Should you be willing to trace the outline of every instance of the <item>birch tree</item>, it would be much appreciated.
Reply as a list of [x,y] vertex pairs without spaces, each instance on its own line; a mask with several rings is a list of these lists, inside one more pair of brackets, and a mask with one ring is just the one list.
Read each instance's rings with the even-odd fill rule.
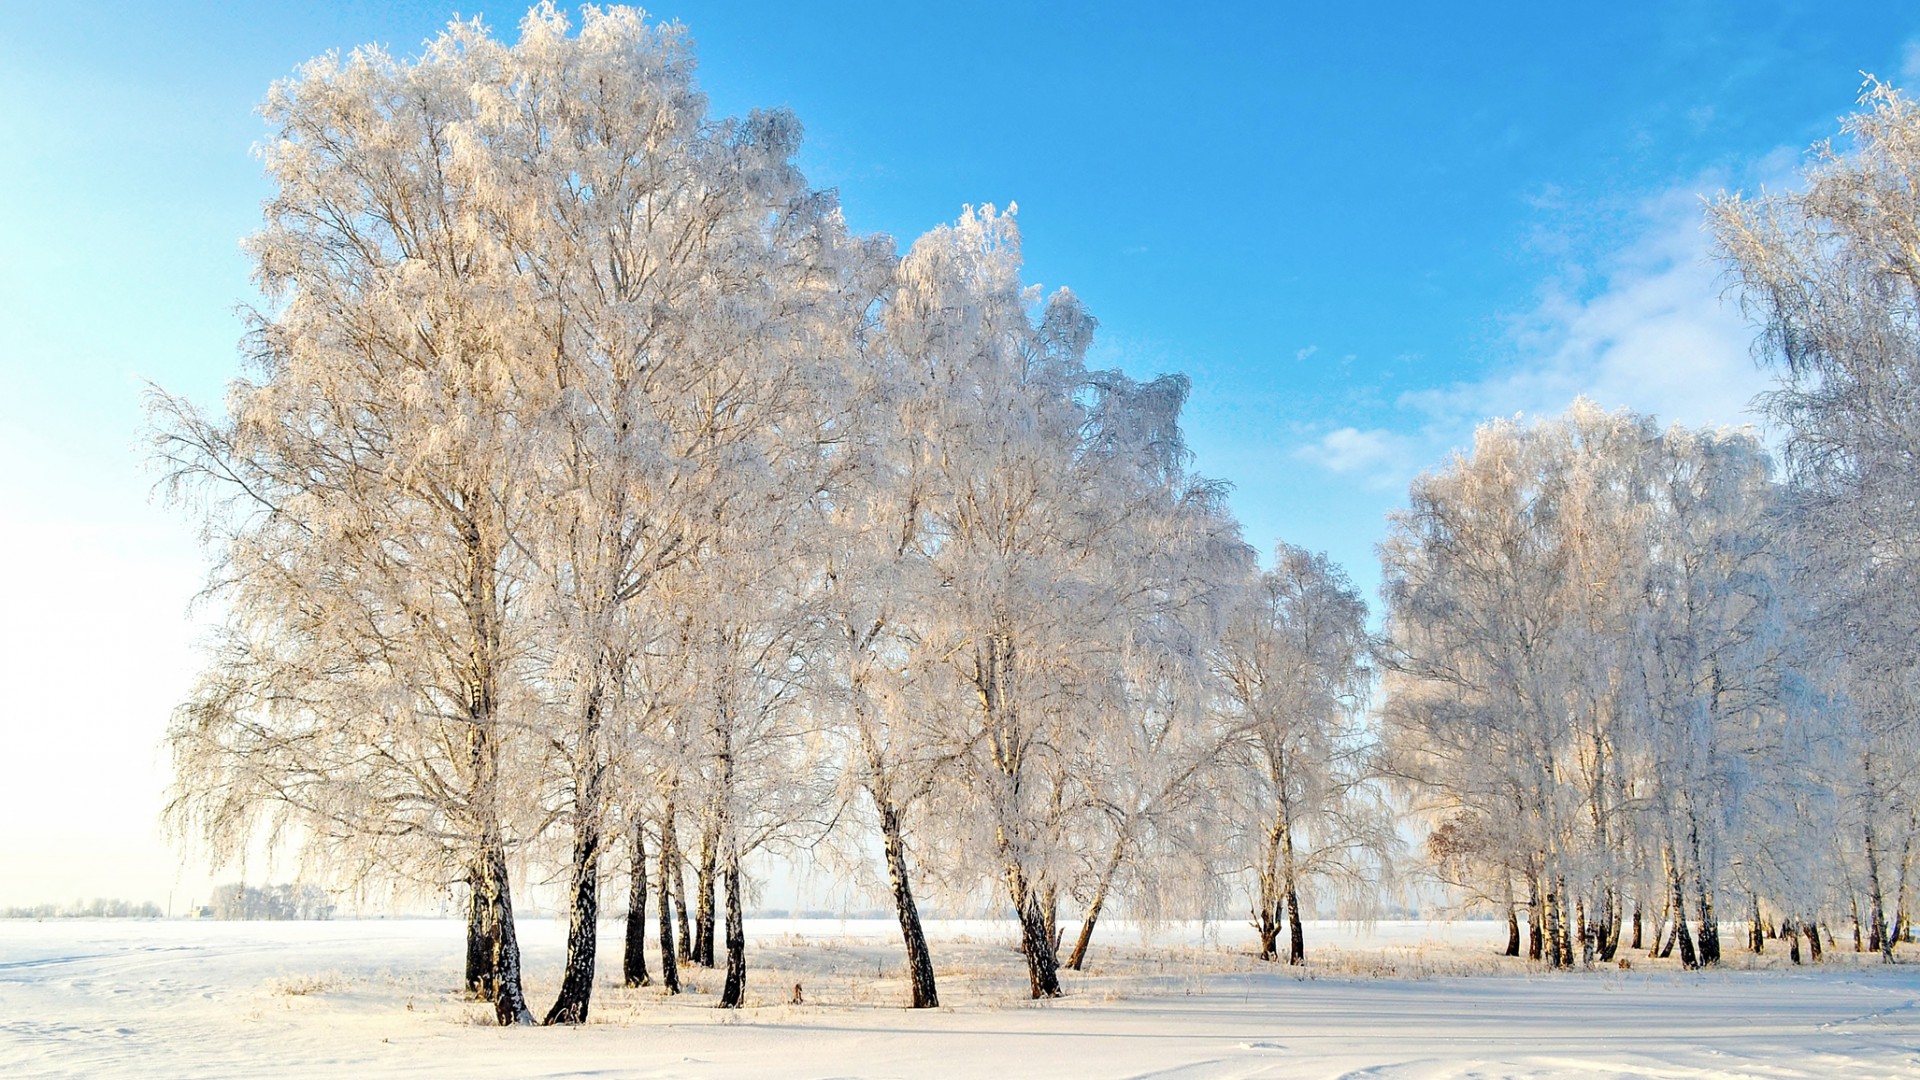
[[241,826],[271,805],[286,810],[321,843],[337,840],[418,874],[436,864],[411,851],[424,838],[477,887],[487,963],[483,981],[502,1023],[526,1022],[507,871],[513,740],[531,722],[516,677],[524,646],[524,575],[518,547],[531,509],[514,417],[543,408],[519,374],[542,337],[528,283],[477,212],[484,171],[460,133],[474,118],[470,87],[499,78],[498,55],[477,25],[458,24],[409,65],[371,48],[315,61],[273,89],[262,111],[277,133],[263,153],[276,192],[248,249],[270,306],[250,315],[252,378],[233,384],[225,419],[207,418],[184,401],[156,394],[157,444],[173,490],[206,498],[203,523],[218,560],[211,588],[232,612],[226,646],[170,731],[178,781],[174,820],[239,843]]
[[1233,789],[1244,794],[1241,820],[1257,891],[1253,920],[1263,959],[1275,959],[1283,920],[1289,936],[1288,963],[1304,963],[1305,949],[1300,894],[1307,881],[1347,872],[1377,888],[1379,867],[1391,851],[1392,822],[1371,794],[1368,755],[1359,720],[1371,678],[1364,604],[1342,571],[1325,557],[1283,544],[1277,549],[1273,569],[1260,573],[1233,615],[1216,661],[1238,728]]

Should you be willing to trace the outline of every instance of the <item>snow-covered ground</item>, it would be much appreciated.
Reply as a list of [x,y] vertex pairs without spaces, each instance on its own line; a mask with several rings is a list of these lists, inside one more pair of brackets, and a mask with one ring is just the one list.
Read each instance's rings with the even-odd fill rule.
[[[712,1009],[718,973],[694,969],[695,992],[675,999],[606,984],[618,968],[618,925],[607,925],[592,1024],[580,1029],[501,1030],[487,1023],[491,1010],[458,997],[462,927],[446,921],[343,921],[299,924],[106,921],[0,922],[0,1076],[142,1077],[749,1077],[1039,1077],[1920,1076],[1920,965],[1884,967],[1835,950],[1821,968],[1788,968],[1777,947],[1759,959],[1735,954],[1723,970],[1691,975],[1635,955],[1632,968],[1549,975],[1491,955],[1505,927],[1486,923],[1383,923],[1369,929],[1320,924],[1309,931],[1310,965],[1303,971],[1276,970],[1249,957],[1243,927],[1175,927],[1151,936],[1106,926],[1086,975],[1067,974],[1068,998],[1039,1006],[1026,1002],[1010,924],[947,922],[930,926],[944,1009],[914,1013],[897,1007],[903,993],[893,927],[885,922],[750,920],[751,1007],[734,1014]],[[564,928],[545,920],[522,923],[531,997],[542,1006],[557,982]],[[805,1003],[789,1003],[797,982]]]

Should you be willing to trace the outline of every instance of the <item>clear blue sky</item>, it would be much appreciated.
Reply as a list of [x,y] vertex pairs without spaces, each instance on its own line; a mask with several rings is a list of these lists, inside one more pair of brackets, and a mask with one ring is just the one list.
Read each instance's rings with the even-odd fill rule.
[[[909,239],[972,202],[1019,203],[1031,281],[1075,288],[1103,322],[1098,360],[1143,375],[1182,369],[1196,384],[1188,428],[1201,470],[1229,480],[1250,541],[1326,548],[1371,589],[1373,544],[1414,471],[1441,460],[1485,414],[1562,408],[1577,391],[1691,422],[1731,421],[1762,379],[1746,360],[1740,318],[1720,305],[1697,227],[1700,194],[1789,179],[1799,151],[1833,131],[1868,70],[1899,83],[1920,72],[1920,11],[1895,3],[1073,5],[849,5],[662,3],[653,13],[689,26],[716,111],[786,104],[808,127],[804,162],[815,185],[837,187],[852,225]],[[137,462],[140,377],[212,402],[237,369],[235,305],[251,294],[237,241],[255,225],[266,189],[248,149],[264,130],[251,110],[269,83],[312,55],[373,40],[410,54],[454,12],[439,4],[61,6],[0,0],[0,454],[0,564],[27,581],[0,602],[0,685],[44,688],[0,697],[0,735],[33,752],[0,767],[0,821],[18,822],[49,780],[110,745],[131,806],[88,811],[73,828],[135,846],[151,829],[157,739],[194,666],[184,608],[200,568],[184,524],[146,504]],[[47,878],[0,890],[0,902],[109,887],[54,889]],[[522,7],[470,8],[509,36]],[[0,861],[23,849],[0,829]]]

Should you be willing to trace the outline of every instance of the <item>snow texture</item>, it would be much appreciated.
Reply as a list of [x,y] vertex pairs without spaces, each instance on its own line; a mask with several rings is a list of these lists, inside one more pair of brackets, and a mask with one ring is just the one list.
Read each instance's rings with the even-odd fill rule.
[[[1920,967],[1866,963],[1835,949],[1821,968],[1785,968],[1783,956],[1729,957],[1729,969],[1691,974],[1635,956],[1635,967],[1549,975],[1494,956],[1504,923],[1384,923],[1370,929],[1320,923],[1314,939],[1330,942],[1304,971],[1257,962],[1246,927],[1170,927],[1149,939],[1116,921],[1085,973],[1064,972],[1067,998],[1038,1005],[1020,1000],[1022,966],[1013,923],[929,923],[946,1008],[907,1011],[893,921],[749,921],[754,962],[746,1010],[714,1010],[719,973],[693,968],[694,993],[668,1001],[655,989],[619,990],[603,965],[591,1024],[579,1028],[497,1029],[490,1007],[458,997],[463,925],[452,920],[271,923],[80,921],[0,922],[0,1076],[137,1077],[701,1077],[1256,1077],[1883,1077],[1920,1075]],[[565,945],[562,921],[523,921],[532,999],[546,998]],[[805,1005],[790,1004],[794,982],[803,984]]]

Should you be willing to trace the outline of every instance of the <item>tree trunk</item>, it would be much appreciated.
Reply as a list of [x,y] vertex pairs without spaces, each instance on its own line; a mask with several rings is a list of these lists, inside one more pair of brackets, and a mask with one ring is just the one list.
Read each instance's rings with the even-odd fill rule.
[[1273,961],[1278,959],[1277,942],[1284,918],[1284,900],[1277,898],[1270,904],[1263,898],[1261,907],[1255,914],[1254,926],[1257,932],[1260,945],[1260,960]]
[[1802,964],[1802,957],[1799,934],[1797,929],[1793,923],[1789,921],[1783,925],[1788,941],[1790,963],[1797,966]]
[[747,972],[740,870],[738,853],[729,839],[725,862],[726,892],[725,946],[726,950],[726,975],[720,1008],[738,1008],[743,1005]]
[[1276,960],[1278,956],[1276,943],[1282,925],[1284,898],[1280,883],[1280,845],[1284,822],[1283,816],[1272,825],[1266,839],[1265,863],[1259,875],[1260,898],[1254,924],[1260,940],[1260,959],[1267,961]]
[[1071,970],[1080,971],[1096,924],[1112,881],[1123,855],[1125,844],[1124,832],[1116,841],[1096,886],[1094,895],[1084,914],[1075,947],[1066,965]]
[[1569,895],[1564,875],[1556,877],[1555,894],[1558,917],[1559,941],[1558,948],[1561,968],[1572,967],[1575,955],[1572,938],[1573,921],[1567,915],[1569,908]]
[[600,692],[597,681],[589,687],[575,754],[573,830],[574,839],[569,887],[569,924],[562,982],[556,1000],[543,1020],[545,1024],[584,1024],[588,1017],[597,959],[598,899],[598,875],[602,844],[601,817],[605,766],[600,747]]
[[1679,945],[1683,967],[1690,970],[1697,969],[1701,966],[1687,924],[1685,899],[1682,881],[1678,869],[1670,861],[1669,870],[1672,909],[1674,914],[1675,935]]
[[1696,897],[1700,919],[1699,948],[1699,958],[1702,966],[1717,965],[1721,958],[1721,952],[1717,921],[1714,911],[1710,886],[1704,872],[1697,872],[1696,877]]
[[1063,936],[1063,932],[1058,923],[1058,894],[1055,885],[1049,884],[1042,891],[1042,908],[1045,932],[1056,961]]
[[689,913],[689,895],[686,882],[685,863],[676,833],[672,868],[676,901],[675,906],[678,928],[676,951],[677,958],[682,964],[692,962],[694,955],[692,934]]
[[[1699,940],[1699,959],[1702,966],[1717,965],[1721,956],[1717,919],[1713,911],[1712,888],[1707,860],[1702,850],[1697,818],[1690,805],[1687,814],[1689,827],[1688,837],[1694,870],[1695,896],[1700,923]],[[1718,682],[1718,669],[1715,668],[1715,681]]]
[[1640,901],[1636,898],[1631,919],[1632,933],[1630,948],[1637,951],[1643,947],[1643,919]]
[[1529,872],[1529,909],[1528,960],[1537,961],[1543,959],[1543,903],[1538,883],[1538,873]]
[[480,857],[483,861],[483,901],[486,936],[491,946],[488,967],[497,1022],[502,1025],[529,1024],[533,1022],[522,991],[521,959],[514,925],[504,843],[497,832],[490,830],[483,838]]
[[1764,954],[1765,932],[1757,893],[1750,893],[1750,924],[1748,937],[1749,951],[1757,955]]
[[566,960],[560,992],[544,1020],[545,1024],[585,1024],[588,1015],[597,958],[599,823],[589,816],[576,823]]
[[629,987],[642,987],[651,984],[644,951],[645,925],[647,911],[648,891],[644,826],[637,818],[632,830],[629,904],[625,927],[623,966],[623,983]]
[[1810,957],[1815,964],[1823,961],[1823,950],[1818,923],[1811,920],[1804,924],[1803,928],[1808,941]]
[[1564,900],[1558,880],[1550,880],[1544,897],[1543,912],[1547,942],[1547,964],[1550,969],[1559,969],[1570,965],[1571,957],[1567,942],[1566,914],[1564,908]]
[[493,987],[491,957],[495,947],[489,936],[489,922],[483,896],[482,869],[477,865],[469,868],[466,880],[468,889],[468,912],[466,970],[465,982],[468,991],[481,1001],[492,1001]]
[[1282,851],[1285,899],[1288,912],[1290,947],[1288,965],[1300,965],[1304,963],[1304,942],[1303,927],[1297,896],[1297,870],[1294,846],[1289,822],[1283,833]]
[[1875,832],[1870,817],[1864,828],[1869,892],[1868,896],[1870,924],[1869,949],[1880,952],[1883,962],[1892,963],[1894,943],[1885,919],[1883,894]]
[[663,814],[661,825],[661,845],[658,856],[659,879],[658,884],[658,940],[662,972],[662,986],[668,994],[675,995],[681,991],[674,939],[672,880],[671,870],[678,857],[674,847],[673,805],[670,799]]
[[1009,891],[1021,926],[1023,952],[1029,974],[1031,997],[1035,999],[1057,997],[1061,995],[1056,959],[1048,933],[1038,891],[1030,888],[1022,871],[1017,866],[1008,868]]
[[1913,867],[1915,831],[1920,822],[1915,815],[1910,814],[1908,825],[1902,842],[1895,887],[1895,914],[1891,924],[1892,937],[1895,943],[1911,941],[1909,896],[1911,875]]
[[938,1007],[938,999],[930,953],[911,888],[900,811],[889,802],[875,796],[875,803],[879,807],[885,852],[893,897],[907,955],[907,965],[911,994],[911,1007],[916,1009]]
[[719,818],[717,811],[710,811],[702,827],[699,857],[696,866],[696,894],[692,961],[709,969],[715,967],[716,891],[716,880],[719,867],[717,833]]
[[1518,957],[1520,953],[1520,935],[1516,907],[1510,898],[1506,906],[1506,912],[1508,928],[1508,939],[1503,955],[1510,957]]
[[1614,960],[1620,947],[1623,928],[1623,920],[1621,916],[1619,895],[1609,885],[1605,892],[1607,916],[1599,957],[1601,963],[1609,963]]

